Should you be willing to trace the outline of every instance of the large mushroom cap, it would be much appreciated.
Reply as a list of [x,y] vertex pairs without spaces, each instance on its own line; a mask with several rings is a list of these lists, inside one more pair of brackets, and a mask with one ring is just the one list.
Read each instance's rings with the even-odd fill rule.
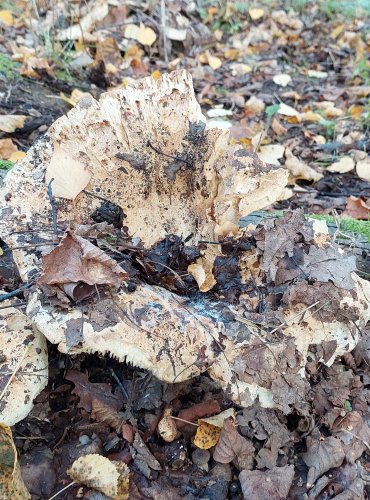
[[[44,270],[40,284],[57,287],[58,299],[65,293],[73,298],[79,281],[92,289],[97,284],[118,286],[125,277],[114,260],[78,234],[77,228],[90,226],[106,204],[116,208],[120,233],[133,245],[139,242],[144,250],[154,246],[171,234],[190,245],[205,240],[210,242],[200,258],[186,269],[196,280],[202,292],[207,292],[218,283],[211,272],[216,265],[222,270],[224,260],[220,242],[228,238],[235,251],[234,275],[241,275],[240,284],[249,285],[238,304],[231,305],[224,296],[204,295],[181,297],[171,290],[141,281],[133,292],[126,288],[96,296],[84,309],[70,300],[65,310],[55,308],[45,296],[45,288],[34,287],[30,294],[27,315],[38,329],[64,353],[94,352],[106,353],[150,370],[165,382],[180,382],[207,370],[239,404],[250,405],[258,396],[264,406],[275,406],[288,413],[305,395],[304,368],[310,344],[335,341],[330,359],[352,348],[358,337],[358,330],[368,319],[369,285],[359,278],[351,277],[354,269],[348,261],[339,274],[342,256],[330,243],[322,248],[315,240],[312,224],[299,217],[288,217],[278,224],[267,224],[261,231],[242,235],[239,230],[239,218],[269,205],[281,197],[289,172],[263,163],[252,153],[228,144],[228,132],[209,128],[194,95],[191,78],[186,72],[176,72],[156,80],[147,78],[104,94],[98,103],[92,97],[82,99],[76,108],[53,124],[44,140],[34,145],[24,160],[9,173],[2,190],[0,234],[12,250],[23,281],[36,280]],[[326,293],[338,309],[352,307],[353,317],[326,318],[298,314],[315,302],[306,303],[317,291],[312,283],[320,281],[318,311]],[[256,310],[256,292],[268,297],[268,313],[283,322],[273,335],[269,326],[234,319]],[[314,265],[318,257],[331,263],[324,269]],[[293,279],[309,288],[292,291]],[[250,238],[244,251],[237,242]],[[273,305],[273,297],[280,297],[280,306]],[[53,262],[58,269],[58,279],[53,275]],[[51,220],[56,214],[57,234]],[[234,279],[225,269],[224,279]],[[297,254],[301,265],[293,264]],[[71,269],[78,270],[75,281]],[[55,250],[55,237],[61,242]],[[320,322],[321,330],[314,333]]]

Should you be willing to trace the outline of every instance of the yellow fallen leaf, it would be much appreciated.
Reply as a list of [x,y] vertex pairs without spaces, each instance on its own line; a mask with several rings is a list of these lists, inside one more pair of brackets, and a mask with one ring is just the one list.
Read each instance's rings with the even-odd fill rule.
[[136,40],[143,45],[150,46],[156,41],[157,37],[156,33],[149,27],[147,27],[142,23],[141,22],[139,30],[136,36]]
[[0,247],[0,255],[1,257],[4,253],[3,249]]
[[362,160],[357,162],[356,167],[356,171],[358,176],[362,179],[366,181],[370,182],[370,158],[366,156],[366,158]]
[[5,138],[7,139],[0,139],[0,159],[7,160],[9,160],[12,154],[18,151],[17,147],[10,138]]
[[290,75],[286,74],[277,74],[279,75],[275,75],[273,78],[274,83],[280,86],[285,87],[290,83],[291,83],[292,79]]
[[245,104],[245,110],[246,110],[248,114],[258,114],[262,113],[265,109],[265,104],[262,99],[258,98],[254,96],[251,96]]
[[250,8],[248,12],[252,20],[255,21],[263,17],[264,15],[264,9],[260,8]]
[[14,22],[14,20],[12,12],[9,10],[0,10],[0,24],[3,24],[7,26],[13,26]]
[[312,181],[317,182],[324,176],[316,171],[297,157],[293,155],[289,148],[286,148],[285,155],[286,159],[285,166],[288,170],[290,174],[288,182],[291,184],[295,183],[296,180],[300,179]]
[[341,24],[338,26],[332,31],[330,36],[335,39],[341,34],[345,26],[344,24]]
[[212,425],[203,421],[200,421],[197,430],[193,443],[195,446],[201,449],[208,449],[216,445],[220,437],[222,429],[218,426]]
[[328,74],[327,72],[321,71],[312,70],[308,70],[307,75],[310,77],[321,79],[327,78]]
[[0,498],[4,499],[21,500],[29,500],[31,497],[25,486],[22,478],[19,464],[17,458],[17,452],[13,441],[11,429],[5,423],[0,423]]
[[129,24],[125,27],[124,36],[124,37],[128,39],[132,39],[137,40],[137,36],[139,32],[140,29],[139,26],[138,26],[134,24]]
[[319,122],[321,121],[323,117],[319,114],[312,111],[306,111],[308,112],[300,113],[299,116],[299,121],[302,122],[308,121],[311,122]]
[[0,117],[0,131],[11,133],[15,131],[15,130],[19,128],[19,129],[23,128],[26,117],[25,115],[3,115],[1,116]]
[[237,49],[229,49],[224,52],[224,54],[225,58],[229,60],[237,60],[240,56],[240,51]]
[[70,96],[69,97],[65,95],[65,94],[61,92],[60,95],[61,99],[63,100],[72,106],[74,106],[83,98],[88,97],[92,97],[90,93],[80,91],[79,89],[73,89]]
[[216,70],[222,66],[222,62],[221,59],[216,56],[208,55],[208,63],[210,67],[214,70]]
[[219,29],[218,29],[216,30],[215,30],[213,34],[215,38],[217,41],[221,41],[223,35],[223,31]]
[[277,112],[279,114],[290,117],[295,116],[299,116],[299,112],[292,107],[287,105],[283,103],[281,103]]
[[89,454],[81,457],[72,464],[71,468],[67,470],[68,475],[77,483],[93,488],[107,496],[111,497],[118,500],[124,500],[129,498],[129,470],[126,464],[122,462],[115,462],[111,461],[107,458],[97,454]]
[[151,73],[151,77],[155,80],[158,80],[161,76],[161,72],[158,70],[156,70]]
[[15,163],[16,162],[22,159],[26,156],[26,153],[22,151],[15,151],[17,152],[12,153],[10,157],[9,156],[9,160]]
[[354,161],[351,157],[347,156],[343,156],[339,161],[332,164],[332,165],[327,168],[327,171],[335,173],[345,173],[350,171],[354,169],[355,165]]

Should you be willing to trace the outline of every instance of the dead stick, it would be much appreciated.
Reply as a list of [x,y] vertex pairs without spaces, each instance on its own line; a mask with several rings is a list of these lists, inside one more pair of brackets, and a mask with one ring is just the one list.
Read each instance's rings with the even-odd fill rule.
[[57,231],[58,233],[57,224],[57,209],[55,199],[53,195],[52,189],[51,185],[54,180],[54,178],[52,178],[49,183],[48,185],[47,192],[49,199],[51,207],[52,215],[53,227],[53,231],[55,239],[57,238]]

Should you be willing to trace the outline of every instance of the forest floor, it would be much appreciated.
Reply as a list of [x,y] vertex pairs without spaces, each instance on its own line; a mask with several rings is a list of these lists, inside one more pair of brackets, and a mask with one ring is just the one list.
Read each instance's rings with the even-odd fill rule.
[[[95,98],[112,88],[126,87],[131,80],[150,76],[156,80],[164,73],[185,68],[192,75],[196,97],[209,124],[230,131],[230,142],[255,152],[267,163],[285,166],[291,173],[285,199],[273,205],[272,210],[302,209],[305,214],[332,215],[335,222],[345,217],[367,222],[370,214],[370,8],[367,2],[296,1],[242,2],[202,0],[188,1],[93,0],[81,2],[15,0],[0,2],[0,174],[2,178],[59,117],[67,113],[87,92]],[[248,439],[254,446],[249,468],[258,473],[248,499],[283,498],[281,480],[270,473],[293,463],[295,470],[287,499],[351,499],[370,498],[369,410],[370,406],[370,332],[364,330],[360,346],[328,367],[322,364],[305,373],[311,387],[309,417],[255,406],[245,409],[235,406],[206,374],[191,381],[173,385],[160,383],[149,372],[97,355],[68,356],[49,345],[49,385],[40,393],[30,414],[12,428],[23,479],[33,499],[47,499],[72,482],[66,471],[79,456],[94,453],[127,463],[130,469],[130,498],[167,499],[243,499],[239,478],[240,464],[214,461],[212,449],[200,449],[193,442],[198,420],[233,408],[238,416],[240,435]],[[330,461],[328,450],[316,449],[318,478],[311,490],[306,489],[308,465],[303,458],[311,439],[333,437],[345,420],[356,437],[356,460]],[[171,442],[162,441],[156,429],[165,409],[172,407],[173,415],[195,423],[182,427],[180,436]],[[0,281],[2,292],[11,292],[21,285],[8,248],[3,244],[0,259]],[[105,394],[108,390],[125,410],[125,418],[116,429],[109,418],[91,410],[92,398],[107,404]],[[107,498],[102,494],[77,482],[56,498]],[[275,493],[266,493],[265,479],[276,483]],[[3,390],[7,379],[0,373],[0,386]],[[22,292],[13,304],[22,304]]]

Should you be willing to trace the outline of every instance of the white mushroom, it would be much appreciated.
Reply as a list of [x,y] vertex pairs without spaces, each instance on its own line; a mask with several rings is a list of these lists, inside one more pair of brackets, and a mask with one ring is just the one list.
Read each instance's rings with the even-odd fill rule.
[[0,422],[4,422],[11,426],[25,418],[32,408],[34,399],[46,386],[48,382],[48,359],[46,341],[45,337],[33,327],[30,321],[24,314],[10,306],[0,310]]
[[[281,197],[289,174],[285,169],[266,165],[252,153],[228,144],[228,132],[217,129],[209,129],[194,96],[191,78],[186,72],[176,72],[156,80],[147,78],[104,94],[98,103],[92,98],[82,99],[76,108],[53,124],[46,139],[33,146],[26,158],[9,173],[2,191],[0,235],[12,249],[22,280],[28,281],[41,274],[42,255],[52,250],[51,209],[47,188],[50,181],[58,206],[58,227],[64,229],[86,223],[103,200],[111,201],[123,210],[125,233],[140,240],[146,249],[171,234],[184,238],[190,245],[206,239],[216,244],[188,268],[203,291],[211,290],[217,281],[212,275],[212,265],[221,254],[220,242],[228,236],[237,241],[243,236],[239,229],[240,217],[265,207]],[[357,342],[359,329],[367,322],[369,315],[369,284],[354,275],[351,265],[343,266],[344,286],[335,281],[333,268],[321,269],[314,266],[316,256],[327,256],[330,263],[342,259],[336,248],[314,237],[311,223],[298,220],[292,225],[288,218],[280,227],[266,226],[264,235],[255,235],[257,246],[239,253],[239,268],[245,283],[249,280],[255,284],[262,278],[254,275],[257,265],[265,281],[260,283],[269,293],[284,273],[284,262],[294,254],[294,245],[301,251],[302,265],[298,266],[300,285],[309,287],[305,293],[286,278],[279,307],[269,309],[282,323],[275,333],[246,319],[244,313],[255,309],[255,296],[244,294],[238,305],[232,305],[211,295],[184,298],[162,287],[142,283],[131,293],[124,290],[92,300],[88,313],[75,305],[63,311],[45,302],[44,292],[36,287],[30,294],[27,313],[32,322],[60,351],[68,353],[97,352],[110,355],[149,370],[160,379],[167,382],[181,382],[207,370],[238,404],[249,406],[258,396],[262,405],[280,408],[287,413],[304,398],[304,371],[309,345],[335,341],[328,363],[337,355],[352,349]],[[325,293],[338,309],[352,308],[352,317],[317,317],[320,307],[325,312]],[[279,241],[274,232],[287,237],[292,246],[283,254],[269,255],[265,247]],[[38,239],[27,246],[24,230],[29,226],[38,230]],[[301,248],[300,238],[294,239],[301,226],[311,237],[303,238],[305,247]]]

